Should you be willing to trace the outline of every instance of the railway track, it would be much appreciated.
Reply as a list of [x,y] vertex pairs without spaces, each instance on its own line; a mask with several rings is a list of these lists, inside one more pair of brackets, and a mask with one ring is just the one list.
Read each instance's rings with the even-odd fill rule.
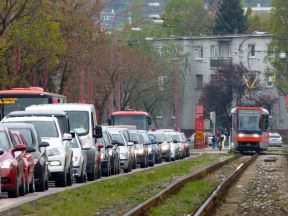
[[[187,176],[181,179],[169,186],[164,190],[159,193],[153,197],[147,200],[124,214],[124,216],[133,216],[144,215],[148,215],[149,212],[151,208],[156,206],[164,201],[169,197],[173,196],[175,194],[184,186],[189,182],[205,178],[218,170],[222,168],[226,165],[242,158],[244,156],[238,155],[224,161],[214,164],[196,173]],[[256,155],[254,158],[254,156],[250,158],[255,159]]]

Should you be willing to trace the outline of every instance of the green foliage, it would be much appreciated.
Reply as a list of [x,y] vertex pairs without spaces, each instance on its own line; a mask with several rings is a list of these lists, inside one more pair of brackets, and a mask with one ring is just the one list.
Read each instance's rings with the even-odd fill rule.
[[219,35],[232,34],[237,34],[235,33],[241,34],[245,32],[247,28],[247,18],[244,14],[240,0],[223,0],[220,5],[220,7],[216,15],[215,23],[213,29],[213,34],[216,35],[221,34]]
[[202,0],[172,0],[167,3],[163,17],[165,21],[162,28],[158,31],[154,30],[154,34],[158,34],[157,36],[166,35],[164,36],[169,36],[173,35],[178,36],[187,36],[204,34],[207,35],[211,34],[213,19],[208,13],[208,11],[204,8],[204,4]]
[[270,31],[274,36],[268,50],[269,54],[268,58],[275,69],[275,71],[270,71],[271,74],[275,74],[276,78],[276,85],[278,89],[282,94],[287,95],[288,93],[288,61],[287,56],[284,60],[279,58],[279,54],[282,52],[288,53],[288,42],[287,38],[288,32],[288,1],[277,0],[273,0],[272,5],[275,9],[272,14],[271,22],[270,27]]
[[260,14],[258,15],[254,15],[248,16],[248,27],[246,31],[247,33],[251,33],[255,31],[265,32],[269,32],[269,25],[267,25],[270,21],[270,14]]

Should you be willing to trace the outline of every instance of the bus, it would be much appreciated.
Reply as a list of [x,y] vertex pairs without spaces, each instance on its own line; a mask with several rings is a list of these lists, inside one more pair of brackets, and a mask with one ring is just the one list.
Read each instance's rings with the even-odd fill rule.
[[269,118],[269,114],[268,110],[262,107],[251,107],[239,106],[231,110],[231,148],[242,153],[245,151],[255,151],[258,153],[266,149],[268,146],[269,134],[268,136]]
[[148,132],[150,124],[152,123],[151,120],[149,113],[142,111],[131,110],[128,110],[124,111],[119,111],[113,112],[109,118],[108,119],[108,125],[132,125],[136,126],[136,129],[139,130],[147,130]]
[[42,87],[28,87],[26,88],[13,88],[9,90],[1,90],[0,93],[0,106],[1,110],[0,115],[0,120],[9,113],[13,111],[20,111],[25,110],[25,108],[31,105],[46,104],[66,103],[66,97],[62,95],[54,93],[49,92],[45,92]]

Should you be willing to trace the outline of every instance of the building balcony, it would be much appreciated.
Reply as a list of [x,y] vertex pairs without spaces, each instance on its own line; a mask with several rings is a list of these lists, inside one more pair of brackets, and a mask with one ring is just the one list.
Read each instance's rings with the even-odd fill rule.
[[216,58],[210,58],[210,67],[215,68],[223,67],[224,66],[228,66],[232,64],[232,57],[218,57]]

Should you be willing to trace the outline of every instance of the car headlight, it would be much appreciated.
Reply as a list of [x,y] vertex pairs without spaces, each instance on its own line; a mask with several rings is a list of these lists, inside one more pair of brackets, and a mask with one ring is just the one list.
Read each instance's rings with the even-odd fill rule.
[[54,156],[61,155],[61,151],[57,148],[53,148],[53,149],[48,150],[48,156]]
[[59,161],[49,161],[49,165],[52,166],[61,166],[61,162]]
[[9,168],[13,167],[13,160],[11,159],[7,159],[3,161],[0,163],[1,168]]
[[151,152],[152,151],[152,147],[148,147],[148,152]]
[[165,145],[160,147],[162,148],[160,149],[164,150],[168,150],[169,148],[169,146],[167,145]]
[[140,149],[136,150],[136,153],[139,154],[144,154],[144,149]]

